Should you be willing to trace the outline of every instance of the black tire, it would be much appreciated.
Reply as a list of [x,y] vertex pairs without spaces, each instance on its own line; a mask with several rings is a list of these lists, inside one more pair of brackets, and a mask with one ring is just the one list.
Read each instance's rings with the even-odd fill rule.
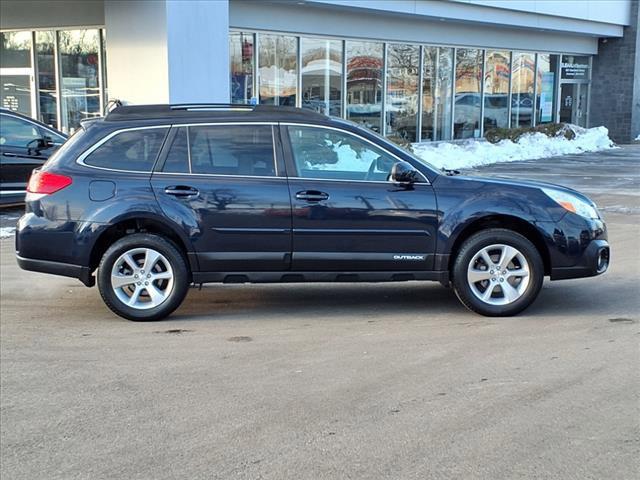
[[[540,254],[534,245],[525,237],[511,230],[498,228],[492,228],[475,233],[463,243],[454,261],[452,271],[454,291],[461,302],[470,310],[485,316],[492,316],[499,317],[516,315],[528,307],[538,296],[544,280],[544,265]],[[515,248],[521,253],[528,264],[529,270],[529,277],[528,284],[522,293],[520,297],[510,303],[502,305],[493,305],[484,301],[475,295],[467,278],[467,270],[474,257],[484,248],[497,244],[502,244]],[[501,290],[499,288],[496,293],[500,294]],[[487,284],[492,281],[487,279]]]
[[[122,317],[134,321],[156,321],[167,317],[181,304],[187,293],[190,282],[189,270],[184,256],[174,243],[158,235],[141,233],[129,235],[120,239],[107,249],[102,258],[98,269],[97,280],[99,291],[104,302],[113,312]],[[114,264],[125,252],[138,248],[150,248],[163,255],[170,265],[173,272],[173,285],[164,301],[158,305],[144,310],[130,307],[120,300],[112,287],[111,274]]]

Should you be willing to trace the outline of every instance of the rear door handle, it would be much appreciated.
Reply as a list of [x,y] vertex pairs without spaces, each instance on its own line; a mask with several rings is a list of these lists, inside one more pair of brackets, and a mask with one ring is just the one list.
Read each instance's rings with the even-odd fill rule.
[[320,191],[310,190],[306,191],[301,191],[296,193],[296,199],[300,200],[304,200],[310,202],[317,202],[329,199],[329,194]]
[[179,185],[175,186],[169,186],[164,189],[165,194],[180,197],[185,197],[198,196],[199,192],[196,188],[188,186]]
[[1,155],[8,157],[17,157],[18,155],[14,153],[7,152],[3,152],[3,154]]

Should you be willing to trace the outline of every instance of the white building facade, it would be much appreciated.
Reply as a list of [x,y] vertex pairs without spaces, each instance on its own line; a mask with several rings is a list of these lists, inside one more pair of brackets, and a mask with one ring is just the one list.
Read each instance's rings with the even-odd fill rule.
[[[481,137],[490,129],[528,126],[561,121],[587,126],[606,124],[617,141],[629,141],[640,134],[638,4],[630,0],[553,1],[549,0],[494,1],[490,0],[155,0],[138,1],[104,0],[4,0],[0,5],[0,105],[24,113],[64,131],[72,131],[83,118],[101,116],[109,100],[117,99],[127,103],[264,103],[309,108],[355,121],[399,141],[432,141]],[[613,103],[602,100],[609,93],[618,95]],[[616,69],[628,72],[616,78]]]

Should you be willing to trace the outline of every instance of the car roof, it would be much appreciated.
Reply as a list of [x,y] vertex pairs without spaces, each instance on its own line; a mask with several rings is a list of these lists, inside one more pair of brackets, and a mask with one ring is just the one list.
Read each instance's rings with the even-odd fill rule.
[[2,107],[0,107],[0,113],[20,118],[29,122],[37,125],[44,129],[49,131],[63,138],[68,138],[68,135],[60,131],[55,128],[45,124],[35,119],[25,115],[19,112],[15,111]]
[[42,123],[36,120],[21,113],[13,110],[8,109],[4,107],[0,107],[0,113],[14,116],[29,120],[33,122],[40,123]]
[[221,120],[228,119],[254,121],[311,121],[324,122],[329,121],[330,117],[314,111],[299,108],[268,105],[222,104],[181,104],[177,105],[163,104],[155,105],[133,105],[119,106],[110,111],[103,120],[107,122],[114,122],[138,120],[166,120],[171,121],[177,119],[182,121],[190,119],[198,121],[207,120]]

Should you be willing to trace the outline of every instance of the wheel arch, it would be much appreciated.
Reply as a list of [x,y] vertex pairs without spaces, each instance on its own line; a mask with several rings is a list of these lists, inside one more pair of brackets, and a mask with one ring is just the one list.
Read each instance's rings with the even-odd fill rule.
[[198,269],[197,261],[194,255],[189,255],[193,250],[191,243],[187,237],[177,228],[165,220],[149,214],[130,214],[117,219],[101,232],[92,247],[89,260],[89,268],[91,273],[97,268],[104,253],[114,242],[128,235],[136,233],[153,233],[168,239],[173,242],[184,256],[186,262],[191,272]]
[[550,275],[551,271],[551,262],[550,253],[542,234],[534,225],[527,221],[517,217],[503,214],[491,214],[476,219],[466,225],[456,236],[451,247],[449,257],[448,270],[451,271],[456,257],[464,241],[476,233],[489,228],[501,228],[510,230],[520,234],[531,241],[541,256],[544,266],[544,276]]

